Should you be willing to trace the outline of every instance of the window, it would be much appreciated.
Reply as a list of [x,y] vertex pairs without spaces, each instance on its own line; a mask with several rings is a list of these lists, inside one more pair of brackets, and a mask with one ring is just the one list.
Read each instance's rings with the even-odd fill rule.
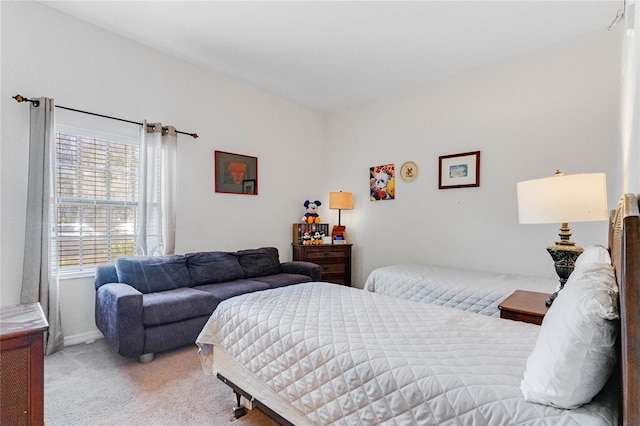
[[56,200],[57,220],[57,260],[60,273],[92,270],[97,265],[112,262],[119,255],[130,255],[134,254],[138,193],[139,141],[113,135],[94,135],[87,131],[71,129],[56,130],[56,147],[57,165],[56,176],[57,196]]

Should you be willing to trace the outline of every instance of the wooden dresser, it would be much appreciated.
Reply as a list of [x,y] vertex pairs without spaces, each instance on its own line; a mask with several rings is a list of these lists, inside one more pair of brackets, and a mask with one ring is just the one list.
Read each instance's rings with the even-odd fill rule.
[[0,425],[43,425],[44,421],[44,333],[49,327],[39,303],[31,303],[0,307],[0,400]]
[[305,245],[293,244],[293,261],[306,261],[318,264],[321,268],[321,281],[329,282],[349,286],[351,286],[351,254],[352,244],[341,244]]

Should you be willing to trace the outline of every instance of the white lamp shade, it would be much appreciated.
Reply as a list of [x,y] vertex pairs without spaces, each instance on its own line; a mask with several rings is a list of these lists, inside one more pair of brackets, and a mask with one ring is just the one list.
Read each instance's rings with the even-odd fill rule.
[[590,174],[560,175],[551,177],[521,182],[517,184],[519,222],[523,224],[582,222],[607,220],[608,216],[606,186],[606,177],[604,173],[592,173]]
[[329,208],[332,209],[349,210],[353,209],[353,196],[351,192],[345,192],[339,191],[341,192],[330,192],[329,204]]

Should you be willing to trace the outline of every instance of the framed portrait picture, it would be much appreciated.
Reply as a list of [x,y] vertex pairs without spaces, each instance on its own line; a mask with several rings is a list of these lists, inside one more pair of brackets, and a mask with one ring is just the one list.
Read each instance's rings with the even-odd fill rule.
[[370,167],[370,200],[373,201],[395,199],[395,179],[394,164],[387,164],[385,165]]
[[480,151],[462,153],[443,156],[439,156],[439,189],[444,189],[470,187],[480,187]]
[[258,170],[257,157],[243,155],[220,151],[214,151],[214,172],[215,192],[254,195],[258,195]]

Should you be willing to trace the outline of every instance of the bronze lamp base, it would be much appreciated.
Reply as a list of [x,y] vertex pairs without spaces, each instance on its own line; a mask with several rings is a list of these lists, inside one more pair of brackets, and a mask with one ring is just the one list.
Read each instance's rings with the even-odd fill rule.
[[573,271],[575,266],[575,262],[578,257],[583,251],[583,249],[570,240],[571,234],[568,223],[562,223],[559,235],[561,240],[546,249],[554,261],[555,269],[560,281],[560,288],[550,296],[548,300],[544,303],[550,307],[557,296],[559,291],[562,290],[566,282]]

